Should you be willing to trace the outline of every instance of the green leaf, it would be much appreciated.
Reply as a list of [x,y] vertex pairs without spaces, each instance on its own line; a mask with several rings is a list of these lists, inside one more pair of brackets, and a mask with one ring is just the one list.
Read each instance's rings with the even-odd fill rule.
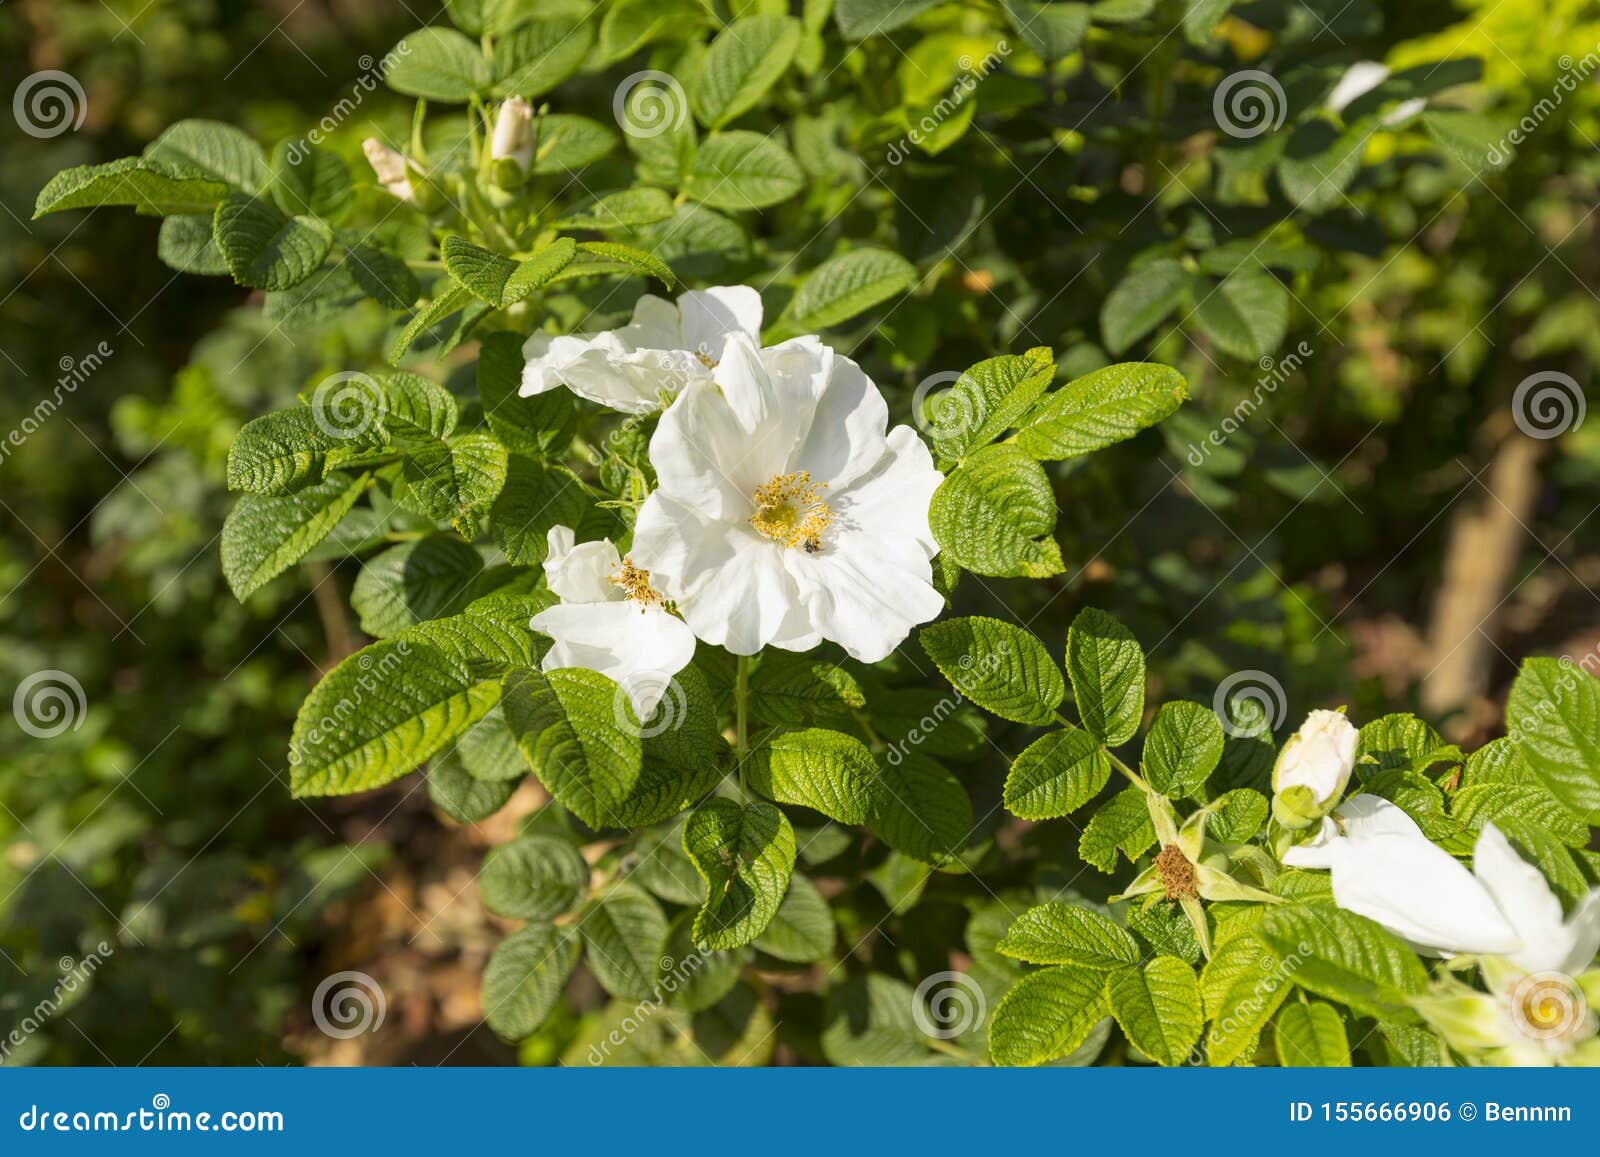
[[755,106],[790,66],[801,38],[801,23],[788,15],[758,14],[733,21],[718,34],[699,62],[690,94],[691,106],[701,123],[712,129],[720,128]]
[[787,819],[776,806],[758,800],[742,805],[725,798],[713,797],[691,813],[683,834],[683,847],[707,885],[707,899],[694,920],[693,937],[699,947],[730,950],[752,942],[768,927],[778,910],[790,882],[796,856],[795,835]]
[[425,622],[362,649],[329,672],[312,690],[299,709],[290,746],[291,788],[296,797],[350,794],[382,786],[406,774],[441,751],[479,721],[501,698],[500,678],[510,666],[532,661],[527,630],[512,631],[478,615],[463,615]]
[[1191,279],[1179,262],[1169,258],[1162,258],[1141,266],[1130,273],[1107,296],[1101,309],[1100,322],[1106,349],[1113,355],[1121,354],[1163,321],[1181,302]]
[[1002,0],[1002,5],[1012,25],[1032,50],[1047,62],[1057,61],[1077,52],[1090,26],[1090,6],[1083,3],[1035,3],[1030,0]]
[[558,14],[546,19],[530,20],[495,40],[493,52],[496,96],[519,95],[531,100],[551,90],[574,73],[589,56],[594,37],[593,29],[579,14]]
[[847,40],[858,41],[873,36],[884,36],[914,20],[917,16],[938,4],[942,0],[835,0],[834,15],[840,31]]
[[487,433],[475,432],[457,437],[448,444],[434,440],[420,447],[409,449],[402,461],[401,483],[394,492],[398,503],[436,521],[446,521],[467,539],[477,537],[506,481],[509,457],[504,446]]
[[649,187],[639,187],[597,197],[587,204],[565,214],[554,223],[558,228],[606,231],[631,229],[671,219],[674,215],[675,209],[671,196],[663,190]]
[[956,690],[985,710],[1014,722],[1038,725],[1051,723],[1066,691],[1062,675],[1042,643],[1030,632],[997,619],[977,616],[948,620],[923,628],[918,637],[924,650]]
[[653,996],[660,959],[668,933],[667,921],[655,899],[638,887],[622,881],[596,897],[584,910],[576,924],[587,949],[587,961],[597,980],[608,993],[621,998],[643,1000]]
[[611,242],[586,241],[577,243],[578,250],[616,264],[628,271],[656,278],[670,289],[679,285],[676,276],[668,266],[653,254],[629,245]]
[[864,693],[855,678],[840,665],[806,655],[769,648],[751,674],[749,699],[752,715],[759,722],[783,726],[798,727],[824,720],[844,717],[867,704]]
[[194,170],[140,157],[130,157],[98,165],[82,165],[59,172],[37,194],[34,219],[53,212],[108,205],[133,206],[140,213],[159,216],[208,212],[231,191],[227,183]]
[[1236,844],[1245,842],[1255,835],[1266,821],[1270,806],[1265,796],[1251,789],[1241,788],[1225,792],[1209,806],[1214,807],[1205,820],[1208,838],[1220,844]]
[[1226,1066],[1253,1053],[1261,1031],[1293,988],[1285,965],[1269,943],[1246,931],[1220,943],[1202,971],[1201,985],[1207,1019],[1213,1023],[1205,1038],[1209,1063],[1214,1066]]
[[753,942],[754,948],[781,960],[797,963],[807,963],[823,959],[832,952],[837,934],[832,910],[811,881],[802,875],[794,874],[777,912],[765,929]]
[[1013,814],[1023,819],[1038,820],[1064,817],[1086,804],[1105,786],[1111,771],[1109,759],[1098,740],[1083,730],[1057,730],[1044,735],[1019,754],[1008,773],[1004,789],[1004,806]]
[[1446,743],[1435,729],[1413,715],[1397,713],[1383,716],[1364,725],[1359,732],[1357,766],[1362,777],[1371,778],[1375,771],[1402,770],[1420,774],[1429,770],[1435,763],[1443,761],[1458,761],[1461,757],[1459,749]]
[[1137,732],[1144,708],[1145,663],[1142,650],[1131,632],[1112,616],[1095,608],[1083,608],[1075,618],[1068,633],[1066,665],[1078,711],[1085,727],[1112,748],[1126,742]]
[[162,222],[158,236],[158,257],[168,266],[181,272],[209,276],[228,275],[228,267],[214,240],[211,213],[199,214],[183,214],[166,217]]
[[525,757],[550,793],[593,829],[622,826],[616,814],[640,777],[644,751],[639,729],[621,689],[607,677],[586,669],[574,668],[540,672],[528,669],[517,670],[505,679],[504,714]]
[[536,924],[522,929],[503,940],[491,956],[484,970],[482,998],[485,1018],[491,1029],[503,1039],[514,1041],[529,1037],[540,1028],[560,998],[581,954],[579,942],[571,930]]
[[528,835],[494,848],[485,859],[478,878],[479,890],[486,908],[501,916],[532,920],[551,919],[570,910],[584,896],[589,880],[589,868],[572,843],[550,836]]
[[569,391],[557,390],[529,397],[519,396],[524,359],[520,334],[501,332],[488,335],[481,343],[476,372],[476,383],[488,428],[512,453],[508,490],[517,474],[516,458],[522,456],[537,458],[566,449],[575,433],[577,410]]
[[821,263],[802,280],[790,305],[795,324],[806,333],[834,327],[915,286],[917,279],[916,269],[898,254],[883,249],[859,248],[837,255]]
[[1275,1020],[1275,1043],[1280,1062],[1284,1067],[1347,1067],[1351,1065],[1350,1049],[1342,1017],[1334,1006],[1321,1001],[1297,1002],[1286,1003]]
[[1062,902],[1051,902],[1028,909],[1014,921],[996,947],[996,951],[1006,956],[1032,964],[1069,964],[1100,971],[1116,970],[1140,962],[1140,951],[1132,936],[1110,918],[1096,911]]
[[1403,1023],[1413,1019],[1407,999],[1421,992],[1427,983],[1427,972],[1412,949],[1371,920],[1329,905],[1291,904],[1270,908],[1262,919],[1261,936],[1271,944],[1298,985],[1343,1004],[1360,1014]]
[[867,973],[830,988],[826,998],[825,1024],[820,1038],[823,1055],[833,1066],[864,1067],[925,1064],[931,1055],[925,1038],[917,1027],[914,1010],[917,997],[909,984],[882,973]]
[[996,1065],[1037,1065],[1068,1055],[1080,1046],[1108,1011],[1103,972],[1065,964],[1025,975],[1004,997],[994,1014],[990,1030],[990,1050]]
[[762,134],[735,129],[705,141],[695,152],[682,186],[684,193],[689,199],[715,209],[734,210],[754,210],[774,205],[798,193],[804,186],[804,175],[798,163],[782,144]]
[[436,757],[427,768],[427,785],[430,801],[452,820],[462,824],[475,824],[491,816],[506,804],[518,786],[518,781],[513,779],[491,782],[480,780],[469,773],[458,758],[453,754]]
[[1142,969],[1136,966],[1124,968],[1107,976],[1106,987],[1110,1011],[1133,1046],[1162,1066],[1180,1066],[1189,1058],[1203,1028],[1201,987],[1190,965],[1177,957],[1161,955],[1148,962]]
[[1582,818],[1571,811],[1542,786],[1531,784],[1487,783],[1460,788],[1451,799],[1451,815],[1474,833],[1487,821],[1503,827],[1507,820],[1519,820],[1546,831],[1566,846],[1582,848],[1588,845],[1591,827]]
[[367,487],[368,476],[334,475],[322,482],[291,493],[272,496],[245,493],[226,517],[221,537],[221,563],[224,576],[236,597],[242,601],[300,560],[335,527]]
[[1147,363],[1119,363],[1090,372],[1049,395],[1024,418],[1016,443],[1026,454],[1044,461],[1080,457],[1131,437],[1171,415],[1188,396],[1185,378],[1173,368]]
[[1512,687],[1506,710],[1507,729],[1529,769],[1556,798],[1593,825],[1600,825],[1600,682],[1568,662],[1546,658],[1526,659]]
[[535,175],[558,175],[578,170],[608,155],[616,146],[618,138],[613,129],[587,117],[568,114],[550,114],[539,118],[536,124],[538,135],[531,171]]
[[706,1011],[719,1003],[738,983],[743,965],[750,954],[743,951],[711,951],[699,947],[694,943],[692,927],[697,913],[685,910],[672,919],[664,954],[658,967],[657,990],[670,1006],[694,1012]]
[[1005,355],[980,362],[963,372],[948,392],[940,397],[930,413],[932,445],[942,463],[953,462],[996,439],[1017,422],[1054,378],[1055,366],[1051,350],[1038,346],[1022,355]]
[[808,807],[844,824],[864,824],[873,813],[879,771],[868,748],[852,736],[822,728],[809,728],[777,734],[747,759],[748,782],[753,790],[774,801]]
[[711,19],[705,6],[697,0],[617,0],[608,6],[599,28],[598,45],[601,62],[611,64],[630,56],[647,45],[660,40],[678,39],[696,34]]
[[338,223],[347,214],[354,198],[354,189],[347,166],[337,154],[307,143],[283,141],[274,149],[271,167],[271,195],[278,208],[287,215],[305,214]]
[[227,475],[229,488],[264,495],[280,495],[296,488],[320,473],[326,451],[340,442],[323,431],[312,408],[302,406],[269,413],[247,422],[240,430],[228,452]]
[[1329,120],[1315,118],[1295,127],[1277,167],[1277,174],[1285,196],[1301,213],[1316,214],[1338,208],[1345,199],[1344,192],[1361,170],[1363,153],[1372,134],[1370,129],[1361,125],[1341,135]]
[[970,799],[960,781],[940,764],[916,751],[893,752],[879,759],[879,778],[867,827],[893,848],[924,863],[942,865],[957,857],[973,832],[973,813]]
[[419,30],[404,37],[385,58],[392,62],[383,77],[389,87],[405,95],[448,103],[464,103],[475,93],[487,89],[491,78],[490,63],[476,44],[461,33],[447,28],[432,27]]
[[1098,808],[1079,839],[1079,855],[1083,860],[1103,872],[1110,873],[1115,870],[1118,850],[1131,861],[1135,860],[1157,841],[1142,788],[1129,786]]
[[1155,717],[1145,741],[1142,759],[1145,778],[1154,791],[1176,798],[1195,795],[1221,760],[1225,739],[1223,729],[1214,712],[1198,704],[1185,701],[1173,701],[1162,705]]
[[509,458],[506,482],[491,508],[490,527],[495,542],[513,565],[534,567],[543,563],[547,555],[549,530],[556,525],[576,526],[589,504],[588,493],[580,478],[561,466],[546,466],[519,454]]
[[448,273],[477,298],[497,308],[505,308],[521,300],[551,280],[571,263],[578,247],[570,238],[560,238],[528,259],[518,262],[475,245],[458,235],[447,236],[441,247],[442,260]]
[[453,536],[436,534],[390,547],[367,562],[352,587],[351,606],[359,614],[361,631],[378,638],[390,636],[417,623],[451,614],[463,604],[469,585],[483,571],[483,559],[473,547]]
[[169,126],[143,150],[144,158],[180,169],[190,170],[226,183],[234,189],[247,194],[259,191],[269,178],[268,164],[261,147],[251,136],[235,126],[222,122],[203,119],[185,119]]
[[340,238],[345,247],[345,257],[340,267],[363,293],[393,311],[410,310],[420,293],[420,286],[416,277],[402,259],[386,250],[353,240],[346,231]]
[[270,290],[284,290],[299,284],[320,269],[332,245],[332,232],[327,223],[311,216],[287,217],[266,199],[233,193],[217,207],[214,227],[216,243],[234,279],[245,286]]
[[1288,328],[1290,297],[1281,283],[1270,274],[1257,271],[1233,274],[1214,287],[1208,285],[1197,287],[1193,319],[1222,352],[1238,358],[1254,360],[1273,354],[1281,344]]
[[1060,573],[1064,568],[1059,548],[1052,536],[1057,512],[1051,483],[1038,463],[1014,445],[1002,444],[981,448],[941,483],[930,502],[929,517],[932,532],[949,560],[975,573],[988,576],[1041,578]]

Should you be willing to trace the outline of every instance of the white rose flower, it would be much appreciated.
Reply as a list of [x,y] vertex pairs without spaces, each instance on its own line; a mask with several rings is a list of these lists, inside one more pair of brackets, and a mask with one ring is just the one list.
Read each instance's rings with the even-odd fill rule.
[[665,608],[663,595],[651,585],[651,574],[633,565],[632,558],[623,558],[609,539],[576,544],[573,530],[557,525],[548,532],[549,551],[544,567],[550,589],[563,601],[531,618],[530,627],[555,641],[541,663],[543,671],[576,666],[596,671],[614,680],[628,695],[640,723],[648,721],[675,674],[689,664],[695,652],[695,638],[688,625]]
[[889,655],[915,625],[936,617],[944,600],[931,584],[931,560],[937,549],[927,521],[930,497],[942,480],[925,446],[907,425],[887,431],[887,407],[877,388],[856,364],[809,336],[763,350],[742,333],[730,339],[713,379],[691,382],[663,416],[649,448],[660,486],[644,503],[636,522],[633,555],[677,606],[699,638],[745,656],[770,645],[800,652],[831,639],[860,661],[874,662]]
[[1576,907],[1570,920],[1563,919],[1562,904],[1539,871],[1521,859],[1493,823],[1484,824],[1476,843],[1473,872],[1427,838],[1411,817],[1393,803],[1369,794],[1357,794],[1325,820],[1315,840],[1286,850],[1281,861],[1291,867],[1330,869],[1335,904],[1374,920],[1423,952],[1436,955],[1470,954],[1505,957],[1516,967],[1530,973],[1552,971],[1574,974],[1589,966],[1600,947],[1600,888],[1592,889]]
[[714,367],[723,359],[726,342],[737,334],[758,342],[763,313],[758,291],[744,285],[685,292],[674,303],[648,294],[638,300],[630,324],[619,329],[588,335],[553,336],[540,332],[529,337],[522,350],[526,359],[520,391],[521,396],[540,394],[562,386],[587,399],[616,410],[638,414],[651,413],[693,381],[709,381]]
[[1326,815],[1338,802],[1346,787],[1355,762],[1360,733],[1340,711],[1313,710],[1280,752],[1274,767],[1273,780],[1275,813],[1280,822],[1291,828],[1305,827]]

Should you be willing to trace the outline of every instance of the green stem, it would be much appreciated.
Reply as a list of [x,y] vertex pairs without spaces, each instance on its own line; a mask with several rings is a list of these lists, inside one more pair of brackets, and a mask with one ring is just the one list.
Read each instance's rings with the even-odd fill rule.
[[[1102,744],[1102,748],[1111,764],[1134,785],[1142,789],[1148,790],[1148,785],[1134,770]],[[1055,720],[1060,726],[1072,730],[1083,730],[1079,725],[1075,724],[1058,711],[1054,713]]]
[[748,737],[749,733],[748,706],[750,661],[749,656],[739,655],[736,661],[736,675],[734,691],[736,715],[735,728],[735,752],[738,768],[740,786],[742,795],[748,798],[744,761],[748,753]]

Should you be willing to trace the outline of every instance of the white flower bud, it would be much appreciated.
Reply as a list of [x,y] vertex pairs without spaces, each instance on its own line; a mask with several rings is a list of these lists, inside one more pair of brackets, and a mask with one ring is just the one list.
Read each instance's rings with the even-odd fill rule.
[[528,101],[519,96],[514,96],[500,105],[491,143],[491,158],[497,161],[512,160],[525,174],[532,162],[534,146],[532,128],[533,111]]
[[367,138],[363,143],[363,151],[380,183],[390,194],[403,201],[414,203],[415,197],[404,156],[376,138]]
[[1345,790],[1355,763],[1359,732],[1340,711],[1314,710],[1281,750],[1274,768],[1275,815],[1288,827],[1303,827],[1320,818],[1337,805]]

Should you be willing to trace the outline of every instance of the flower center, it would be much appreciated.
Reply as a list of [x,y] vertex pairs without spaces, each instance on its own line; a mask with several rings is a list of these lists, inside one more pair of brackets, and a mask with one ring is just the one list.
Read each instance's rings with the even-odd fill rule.
[[1512,1019],[1523,1034],[1536,1039],[1564,1043],[1580,1035],[1589,1020],[1589,1012],[1582,991],[1571,977],[1555,972],[1541,972],[1522,977],[1511,989],[1509,996]]
[[708,369],[715,369],[719,364],[719,360],[712,357],[703,350],[697,349],[694,353],[696,357],[703,366]]
[[1166,844],[1157,856],[1154,862],[1164,889],[1166,899],[1175,900],[1196,894],[1196,874],[1193,865],[1176,844]]
[[826,485],[813,483],[807,470],[777,475],[756,489],[753,495],[756,511],[749,519],[750,525],[765,537],[789,547],[802,547],[810,554],[821,549],[820,535],[832,524],[833,512],[820,496]]
[[641,604],[641,610],[652,605],[661,605],[664,601],[663,595],[651,586],[649,571],[636,567],[629,556],[623,559],[621,566],[608,578],[611,584],[623,590],[628,598]]

